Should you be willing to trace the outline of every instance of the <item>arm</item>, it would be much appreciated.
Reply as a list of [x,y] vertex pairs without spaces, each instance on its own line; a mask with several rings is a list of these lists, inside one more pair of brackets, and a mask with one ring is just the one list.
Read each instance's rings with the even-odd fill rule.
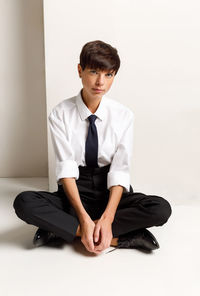
[[[103,214],[97,225],[92,221],[87,213],[84,208],[81,202],[77,186],[74,178],[62,178],[61,181],[65,192],[68,197],[71,204],[75,210],[80,221],[82,237],[82,241],[85,245],[88,250],[89,251],[98,253],[104,249],[110,246],[110,243],[112,239],[111,225],[114,219],[115,213],[120,200],[122,195],[123,187],[121,186],[115,186],[111,187],[110,192],[109,200],[106,209]],[[94,247],[93,237],[94,235],[94,241],[98,241],[99,237],[98,236],[98,231],[102,227],[103,232],[105,233],[104,241],[105,241],[103,245]],[[90,237],[88,241],[87,237]]]
[[110,169],[108,173],[107,180],[107,187],[109,191],[112,186],[120,185],[124,187],[123,189],[123,193],[128,192],[129,192],[130,188],[130,170],[133,148],[133,134],[134,120],[134,116],[133,112],[131,112],[126,115],[126,118],[124,118],[125,125],[123,127],[123,132],[121,133],[121,137],[119,140],[119,142],[111,163]]
[[66,127],[62,118],[62,113],[55,109],[53,109],[48,118],[49,120],[49,125],[51,133],[52,142],[54,149],[56,161],[56,176],[57,182],[61,183],[66,194],[69,198],[69,200],[73,207],[75,207],[75,210],[80,222],[86,214],[86,213],[81,202],[75,179],[79,179],[79,173],[78,166],[75,160],[73,149],[71,145],[70,140],[69,131],[67,125]]
[[94,235],[94,242],[100,241],[100,245],[95,246],[95,250],[99,252],[110,246],[112,238],[112,230],[111,225],[113,222],[116,211],[121,198],[123,193],[129,191],[130,185],[130,176],[129,171],[131,160],[133,144],[133,119],[134,121],[133,113],[130,113],[130,116],[126,120],[126,126],[115,153],[111,165],[110,170],[108,174],[108,179],[107,186],[110,191],[109,200],[106,208],[104,212],[101,217],[96,224]]
[[[114,219],[115,214],[122,195],[123,190],[123,186],[111,186],[110,191],[109,200],[106,208],[100,219],[98,221],[95,226],[94,235],[94,243],[95,241],[97,244],[94,249],[96,253],[98,253],[109,247],[111,243],[111,241],[113,237],[112,232],[112,228],[111,226]],[[100,244],[97,243],[99,240]],[[101,239],[100,240],[100,235],[101,235]]]
[[91,219],[85,210],[81,202],[77,186],[75,180],[79,178],[79,171],[77,163],[74,156],[74,152],[70,142],[70,133],[67,127],[64,123],[61,112],[59,115],[58,110],[54,109],[50,114],[48,118],[52,139],[52,141],[55,153],[56,163],[56,177],[57,183],[63,184],[63,188],[72,206],[75,210],[77,214],[80,223],[81,231],[81,240],[85,246],[88,251],[93,251],[94,247],[93,239],[93,235],[95,224]]
[[94,234],[95,223],[93,222],[88,214],[82,204],[77,186],[75,180],[75,178],[62,178],[61,181],[64,191],[66,194],[72,207],[74,208],[80,222],[81,234],[81,240],[84,245],[88,251],[92,252],[94,251],[93,232]]
[[125,125],[123,134],[120,140],[116,151],[113,157],[109,172],[107,178],[107,186],[110,191],[109,200],[106,208],[102,216],[104,217],[110,217],[112,222],[113,222],[115,214],[117,208],[123,193],[129,191],[130,187],[130,170],[132,154],[133,146],[133,127],[134,119],[133,112],[131,112],[126,120],[126,125]]
[[79,193],[75,180],[75,178],[62,178],[61,181],[64,191],[68,198],[70,203],[75,210],[76,213],[80,222],[82,222],[86,219],[87,219],[89,215],[87,213],[81,201]]
[[55,161],[56,169],[56,179],[57,183],[61,184],[60,179],[63,178],[74,178],[77,180],[79,177],[79,171],[77,163],[75,159],[74,151],[70,141],[70,132],[68,128],[69,127],[65,125],[62,117],[62,113],[57,110],[53,109],[48,118],[49,120],[49,125],[51,134],[52,142],[55,154],[55,158],[56,162]]
[[108,203],[106,208],[102,216],[103,219],[107,219],[112,223],[114,219],[115,214],[119,203],[122,196],[123,191],[123,187],[119,185],[115,186],[112,186],[110,189],[110,193]]

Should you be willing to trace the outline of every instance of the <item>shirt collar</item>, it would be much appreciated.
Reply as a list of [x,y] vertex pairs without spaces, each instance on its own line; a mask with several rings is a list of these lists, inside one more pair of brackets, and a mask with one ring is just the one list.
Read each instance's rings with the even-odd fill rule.
[[[84,120],[88,118],[89,116],[93,114],[88,108],[87,107],[84,102],[82,98],[81,91],[80,89],[80,91],[76,97],[76,103],[81,119]],[[105,103],[106,97],[104,96],[102,96],[102,98],[98,107],[95,113],[94,114],[95,115],[101,120],[103,120],[105,115],[105,107],[106,101]]]

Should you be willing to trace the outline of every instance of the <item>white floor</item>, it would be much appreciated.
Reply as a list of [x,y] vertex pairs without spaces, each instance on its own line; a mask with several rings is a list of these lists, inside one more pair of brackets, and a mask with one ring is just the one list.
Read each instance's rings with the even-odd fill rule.
[[196,296],[200,294],[200,204],[172,205],[173,214],[166,224],[161,227],[153,227],[148,229],[154,234],[160,244],[160,248],[149,255],[135,249],[122,249],[98,255],[92,254],[86,251],[78,238],[72,245],[67,244],[60,248],[47,247],[33,248],[32,239],[37,228],[22,221],[15,214],[12,205],[14,198],[19,192],[27,190],[47,190],[47,178],[1,178],[0,183],[0,246],[1,250],[0,255],[0,295],[4,296],[61,295],[146,295],[151,296],[179,295]]

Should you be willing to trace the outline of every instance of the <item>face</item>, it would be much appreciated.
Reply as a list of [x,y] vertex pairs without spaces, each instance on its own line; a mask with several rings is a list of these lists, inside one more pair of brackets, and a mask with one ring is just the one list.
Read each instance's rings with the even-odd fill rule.
[[78,64],[78,67],[79,77],[81,77],[84,91],[89,97],[94,97],[100,98],[106,93],[107,93],[110,88],[112,84],[114,79],[115,73],[114,71],[105,71],[94,69],[88,68],[88,67],[83,70],[80,64]]

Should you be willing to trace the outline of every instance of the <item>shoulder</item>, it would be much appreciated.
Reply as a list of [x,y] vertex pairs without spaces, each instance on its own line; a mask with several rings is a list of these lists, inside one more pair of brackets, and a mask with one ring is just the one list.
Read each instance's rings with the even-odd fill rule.
[[134,113],[132,109],[131,109],[127,106],[116,100],[106,96],[106,98],[107,108],[109,109],[113,116],[119,119],[128,120],[133,120],[134,118]]
[[67,98],[63,100],[54,106],[51,110],[48,117],[50,120],[50,117],[56,117],[62,119],[64,114],[70,114],[71,110],[75,107],[76,101],[75,103],[76,97],[77,96],[72,96],[74,97]]

